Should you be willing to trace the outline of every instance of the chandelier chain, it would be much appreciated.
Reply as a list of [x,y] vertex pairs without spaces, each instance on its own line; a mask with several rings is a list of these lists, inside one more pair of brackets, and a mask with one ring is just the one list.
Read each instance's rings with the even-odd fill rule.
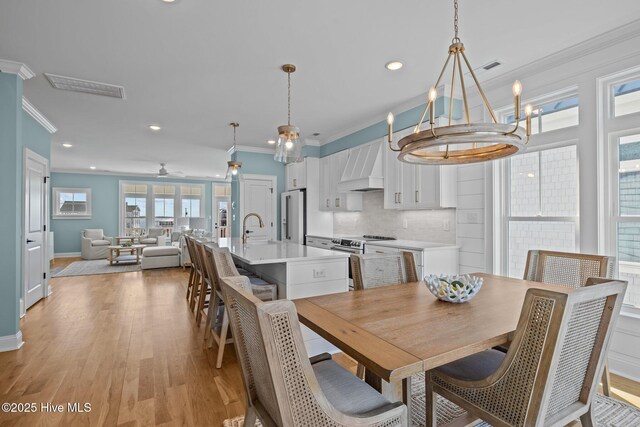
[[453,42],[460,42],[459,36],[458,35],[459,31],[458,22],[458,0],[454,0],[454,35]]

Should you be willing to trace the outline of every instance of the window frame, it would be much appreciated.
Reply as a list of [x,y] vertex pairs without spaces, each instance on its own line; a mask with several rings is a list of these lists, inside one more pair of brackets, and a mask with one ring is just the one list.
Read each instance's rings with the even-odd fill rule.
[[[575,226],[575,251],[580,252],[580,152],[577,148],[579,143],[579,122],[578,125],[553,130],[531,135],[530,139],[523,154],[537,152],[570,146],[576,146],[576,183],[577,197],[576,216],[511,216],[511,202],[510,198],[511,180],[511,167],[510,160],[513,156],[497,161],[493,173],[494,211],[499,213],[494,220],[494,233],[495,237],[493,250],[494,260],[494,270],[505,276],[509,276],[509,223],[514,222],[573,222]],[[577,86],[572,86],[527,100],[523,104],[539,105],[574,97],[578,97],[578,111],[580,111],[580,100]],[[509,105],[496,110],[500,123],[506,122],[507,116],[512,115],[513,106]]]
[[[124,189],[126,185],[146,185],[147,189],[146,194],[135,194],[139,196],[146,198],[146,232],[151,228],[156,228],[155,221],[156,217],[155,206],[155,198],[173,199],[173,216],[174,222],[173,227],[174,231],[178,227],[179,219],[183,217],[183,212],[181,212],[182,201],[183,197],[200,200],[200,214],[199,218],[206,218],[205,199],[205,184],[193,183],[189,183],[158,181],[121,180],[119,183],[119,199],[118,203],[119,219],[119,231],[120,235],[125,235],[126,227],[125,201],[126,197],[132,197],[133,193],[126,193]],[[154,185],[171,186],[174,188],[173,194],[157,194],[154,190]],[[189,195],[182,195],[181,187],[195,187],[196,185],[200,190],[200,196]]]
[[[52,192],[53,206],[52,219],[92,219],[92,188],[81,188],[59,187],[53,187]],[[81,214],[61,214],[60,198],[60,193],[84,193],[86,198],[86,211]]]

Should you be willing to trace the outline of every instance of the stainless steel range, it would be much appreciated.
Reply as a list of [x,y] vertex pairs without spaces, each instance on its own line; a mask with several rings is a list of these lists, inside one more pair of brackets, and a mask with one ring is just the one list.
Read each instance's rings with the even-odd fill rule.
[[365,236],[360,236],[337,238],[332,239],[332,243],[335,245],[330,249],[334,250],[352,253],[360,254],[364,253],[364,249],[367,242],[391,240],[397,240],[393,237],[380,236],[372,235],[363,235]]

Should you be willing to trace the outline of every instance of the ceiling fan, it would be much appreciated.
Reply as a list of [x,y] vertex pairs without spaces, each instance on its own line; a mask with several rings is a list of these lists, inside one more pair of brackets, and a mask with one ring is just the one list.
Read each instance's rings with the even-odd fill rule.
[[158,172],[157,177],[160,178],[165,178],[169,176],[169,174],[165,167],[166,163],[160,163],[161,167]]

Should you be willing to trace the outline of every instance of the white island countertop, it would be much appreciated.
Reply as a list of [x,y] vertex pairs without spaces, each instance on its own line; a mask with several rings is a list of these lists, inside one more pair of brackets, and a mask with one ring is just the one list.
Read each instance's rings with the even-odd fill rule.
[[367,245],[371,245],[387,247],[398,248],[423,251],[428,250],[439,250],[445,248],[459,248],[459,246],[452,244],[432,242],[421,241],[405,240],[399,239],[397,240],[373,241],[366,242]]
[[229,247],[231,254],[250,265],[284,263],[292,261],[306,261],[340,259],[348,259],[349,254],[341,252],[306,246],[295,243],[289,243],[278,241],[250,241],[245,244],[242,243],[240,238],[221,238],[218,242],[219,247]]

